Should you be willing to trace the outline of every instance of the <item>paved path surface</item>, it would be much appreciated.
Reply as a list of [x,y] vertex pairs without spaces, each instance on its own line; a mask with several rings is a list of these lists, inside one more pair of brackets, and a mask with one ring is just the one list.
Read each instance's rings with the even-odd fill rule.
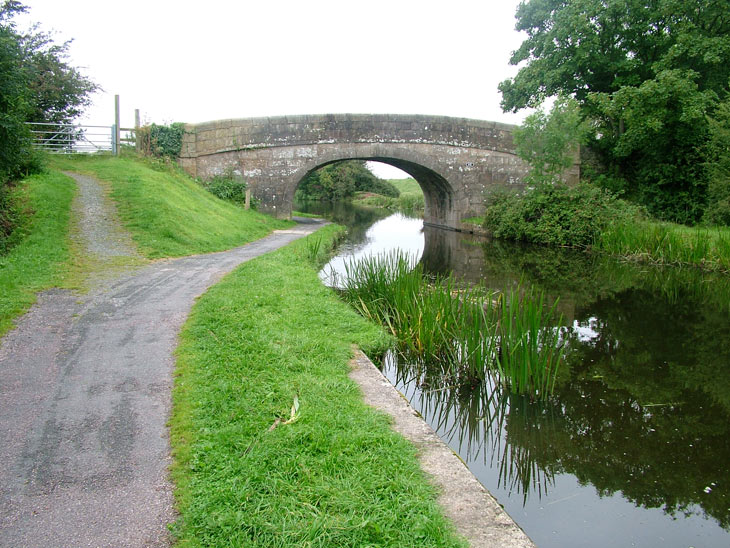
[[[133,547],[169,545],[166,525],[174,520],[172,488],[166,473],[170,463],[167,421],[169,414],[174,350],[178,333],[196,297],[240,263],[284,245],[315,230],[320,225],[312,224],[278,232],[246,246],[226,252],[151,263],[80,296],[56,289],[41,294],[37,303],[0,342],[0,547]],[[114,212],[93,179],[74,175],[79,184],[82,234],[86,248],[99,258],[135,253],[126,236],[119,232]]]

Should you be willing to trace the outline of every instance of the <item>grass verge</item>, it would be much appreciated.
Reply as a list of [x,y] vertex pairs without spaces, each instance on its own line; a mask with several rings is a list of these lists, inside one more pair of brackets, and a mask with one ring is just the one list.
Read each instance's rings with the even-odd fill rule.
[[12,199],[20,203],[28,220],[23,229],[25,233],[17,244],[6,255],[0,256],[0,337],[13,326],[13,319],[27,310],[36,301],[36,293],[60,283],[65,275],[69,258],[69,238],[70,210],[76,187],[73,179],[56,172],[48,172],[29,177],[20,183],[13,193]]
[[[171,424],[177,502],[182,517],[173,529],[181,546],[461,546],[435,502],[435,493],[418,466],[414,447],[390,430],[388,418],[363,404],[360,391],[348,377],[348,363],[354,343],[371,352],[385,347],[387,341],[381,329],[369,323],[322,285],[310,260],[313,246],[304,239],[274,253],[247,262],[206,293],[195,306],[180,338]],[[329,226],[310,238],[331,239],[336,229]]]
[[141,253],[148,258],[174,257],[225,250],[259,239],[275,229],[291,226],[291,222],[278,220],[254,211],[247,211],[212,195],[189,177],[173,167],[156,168],[145,161],[133,158],[116,158],[108,156],[79,156],[70,157],[53,157],[52,164],[54,168],[89,174],[111,184],[111,195],[116,204],[123,223],[131,233]]

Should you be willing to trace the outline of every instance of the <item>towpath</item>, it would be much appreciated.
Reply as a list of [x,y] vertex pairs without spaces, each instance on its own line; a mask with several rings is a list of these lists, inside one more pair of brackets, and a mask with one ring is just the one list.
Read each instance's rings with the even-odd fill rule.
[[240,263],[280,247],[317,229],[317,224],[302,225],[230,251],[151,263],[119,270],[118,265],[139,263],[129,236],[121,229],[114,210],[97,180],[72,173],[80,188],[75,207],[80,217],[80,239],[96,266],[90,292],[80,295],[60,289],[41,293],[37,303],[0,342],[0,547],[92,546],[96,547],[165,546],[169,544],[167,525],[175,519],[171,486],[167,475],[170,451],[166,422],[169,416],[173,366],[178,333],[196,297]]

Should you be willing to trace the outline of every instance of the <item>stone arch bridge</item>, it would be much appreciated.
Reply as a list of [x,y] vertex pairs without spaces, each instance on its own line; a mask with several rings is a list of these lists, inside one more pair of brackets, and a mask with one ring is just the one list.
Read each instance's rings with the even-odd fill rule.
[[[484,214],[484,191],[495,185],[521,185],[527,166],[515,155],[512,137],[514,126],[492,122],[438,116],[398,115],[327,114],[222,120],[186,126],[180,158],[181,166],[193,176],[205,179],[232,169],[249,183],[253,196],[260,201],[260,209],[279,217],[290,217],[295,189],[308,173],[330,163],[351,159],[373,160],[392,165],[411,175],[422,187],[425,197],[424,223],[462,231],[462,220]],[[578,181],[579,161],[564,175],[568,183]]]

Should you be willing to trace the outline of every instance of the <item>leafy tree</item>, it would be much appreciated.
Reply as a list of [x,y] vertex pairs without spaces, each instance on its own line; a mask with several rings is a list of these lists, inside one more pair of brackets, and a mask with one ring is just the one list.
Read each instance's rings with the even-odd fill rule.
[[399,196],[399,192],[392,184],[378,178],[367,169],[365,160],[348,160],[327,165],[308,174],[302,181],[297,189],[298,197],[303,199],[336,201],[350,199],[356,191],[368,191],[394,197]]
[[[24,54],[19,35],[16,33],[12,18],[15,14],[26,10],[18,2],[8,1],[0,6],[0,190],[5,182],[19,174],[30,150],[29,133],[25,125],[31,102],[31,98],[27,85],[27,74],[23,67]],[[3,205],[0,200],[0,209]]]
[[517,154],[528,163],[531,169],[527,180],[533,184],[558,182],[563,172],[573,164],[575,155],[587,132],[587,128],[581,117],[578,103],[570,97],[560,94],[549,114],[541,108],[526,118],[522,125],[514,131],[514,140]]
[[528,37],[510,59],[510,64],[524,63],[515,77],[500,83],[503,108],[508,112],[539,105],[545,98],[562,93],[576,97],[585,118],[590,119],[595,129],[591,145],[600,155],[610,174],[624,178],[623,189],[628,196],[646,205],[651,212],[661,217],[690,223],[699,220],[705,205],[707,174],[701,155],[708,138],[707,116],[728,93],[730,73],[730,14],[726,0],[527,0],[517,10],[517,29],[527,32]]
[[35,26],[26,34],[19,33],[13,19],[16,15],[27,11],[27,7],[16,0],[0,1],[0,250],[20,220],[20,211],[13,203],[8,190],[8,183],[38,166],[38,157],[32,153],[30,133],[25,122],[69,122],[79,115],[90,102],[90,96],[98,87],[66,62],[69,42],[59,45],[54,44],[49,34],[39,32]]
[[37,122],[68,123],[77,118],[91,102],[91,96],[100,87],[67,63],[70,40],[59,45],[54,43],[51,34],[38,31],[38,27],[34,26],[29,33],[21,36],[21,44],[30,93],[32,98],[28,121]]
[[709,121],[710,137],[708,145],[708,170],[709,174],[708,191],[708,207],[705,213],[705,221],[712,224],[730,225],[730,98],[722,103],[715,113],[714,117]]

